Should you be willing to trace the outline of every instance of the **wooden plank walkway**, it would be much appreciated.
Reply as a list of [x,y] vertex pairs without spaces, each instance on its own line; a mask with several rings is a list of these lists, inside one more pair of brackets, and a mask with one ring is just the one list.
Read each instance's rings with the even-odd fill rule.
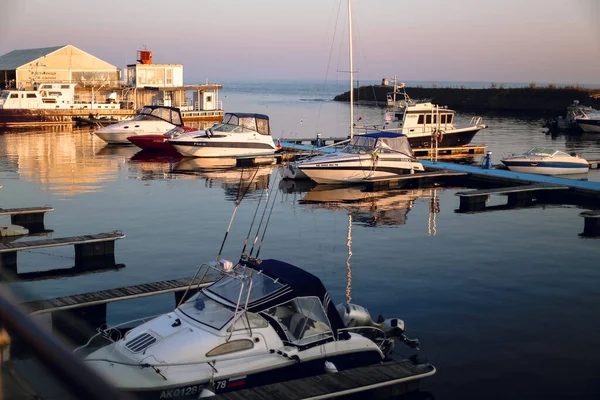
[[[185,291],[192,280],[192,277],[177,279],[129,286],[87,293],[67,296],[51,299],[31,301],[21,304],[32,314],[38,314],[89,306],[103,304],[130,299],[145,297],[160,294]],[[212,283],[217,277],[213,275],[209,275],[205,281],[200,287],[205,287]]]
[[364,398],[374,398],[366,393],[378,388],[396,386],[411,383],[416,383],[395,391],[396,395],[417,389],[419,380],[432,375],[436,372],[435,368],[428,364],[421,366],[416,366],[409,359],[400,361],[392,361],[380,364],[352,369],[339,372],[283,382],[225,393],[212,398],[216,400],[270,400],[277,399],[292,400],[309,399],[313,400],[333,398],[351,394],[363,393]]
[[44,225],[44,215],[48,212],[54,211],[54,207],[46,206],[40,207],[12,208],[0,208],[0,216],[6,215],[10,215],[11,219],[11,224],[22,226],[25,228],[29,229],[30,233],[40,232],[45,230]]
[[102,242],[118,240],[127,237],[123,233],[116,231],[114,232],[68,237],[47,239],[28,241],[21,241],[4,243],[0,243],[0,253],[13,252],[24,250],[31,250],[43,248],[62,246],[69,245],[98,243]]
[[0,215],[6,215],[23,214],[40,213],[44,213],[54,211],[54,208],[47,206],[38,207],[16,208],[0,208]]

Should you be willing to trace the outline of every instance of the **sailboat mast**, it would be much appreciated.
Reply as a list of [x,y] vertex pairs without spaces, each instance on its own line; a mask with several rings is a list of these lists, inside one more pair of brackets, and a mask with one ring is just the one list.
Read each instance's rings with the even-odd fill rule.
[[349,70],[350,80],[350,138],[353,139],[354,129],[354,101],[353,88],[354,84],[353,79],[353,55],[352,32],[352,19],[351,4],[351,0],[348,0],[348,22],[349,44],[349,64],[350,72]]

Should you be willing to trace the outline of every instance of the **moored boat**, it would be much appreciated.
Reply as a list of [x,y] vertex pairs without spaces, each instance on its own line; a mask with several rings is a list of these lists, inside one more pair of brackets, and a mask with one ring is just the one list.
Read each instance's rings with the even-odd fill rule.
[[249,113],[225,113],[222,123],[216,124],[212,127],[202,131],[188,133],[169,140],[168,142],[174,146],[182,155],[186,156],[215,158],[220,157],[248,157],[273,155],[277,148],[272,139],[268,116],[263,114]]
[[177,150],[168,141],[168,140],[185,133],[197,131],[199,129],[185,126],[177,126],[162,135],[153,134],[145,135],[136,135],[127,137],[128,141],[144,150],[151,151],[160,151],[177,153]]
[[575,121],[578,125],[584,132],[593,133],[600,133],[600,111],[590,112],[590,110],[581,110],[581,115],[576,118],[575,117]]
[[138,135],[161,135],[169,131],[178,126],[183,126],[183,124],[179,108],[163,106],[150,105],[142,108],[138,116],[130,120],[121,122],[104,127],[94,132],[95,135],[109,144],[131,144],[127,137]]
[[411,174],[417,171],[424,171],[423,165],[416,159],[406,136],[402,134],[390,132],[378,132],[360,135],[355,135],[352,139],[351,143],[338,152],[324,155],[296,163],[295,168],[298,168],[311,179],[318,183],[337,184],[357,183],[380,179],[389,179],[406,174]]
[[584,174],[588,172],[589,168],[589,163],[584,159],[576,155],[570,155],[565,152],[546,148],[533,148],[522,154],[509,156],[502,159],[501,161],[510,171],[549,175]]

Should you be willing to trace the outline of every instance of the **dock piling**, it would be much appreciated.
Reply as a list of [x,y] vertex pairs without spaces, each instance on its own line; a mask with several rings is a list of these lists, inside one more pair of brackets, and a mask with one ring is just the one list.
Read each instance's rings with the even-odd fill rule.
[[582,237],[600,237],[600,210],[596,210],[592,211],[586,211],[579,214],[580,216],[584,217],[584,230],[581,234]]

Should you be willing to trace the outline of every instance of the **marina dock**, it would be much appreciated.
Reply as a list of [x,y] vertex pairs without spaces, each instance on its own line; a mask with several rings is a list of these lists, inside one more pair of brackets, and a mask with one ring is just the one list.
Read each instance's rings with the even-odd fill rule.
[[75,253],[76,266],[83,266],[95,258],[114,255],[114,242],[119,239],[126,238],[122,232],[114,231],[115,232],[68,237],[16,242],[0,243],[0,267],[16,273],[17,271],[17,252],[25,250],[35,250],[45,248],[69,245],[74,245]]
[[0,216],[4,216],[9,215],[11,219],[11,224],[22,226],[30,231],[32,233],[44,231],[44,217],[45,213],[54,211],[54,208],[47,206],[41,207],[11,208],[5,208],[7,209],[0,208]]
[[288,400],[306,400],[329,399],[344,397],[377,399],[401,395],[418,389],[421,379],[435,374],[435,368],[429,364],[415,365],[409,360],[392,361],[376,365],[351,369],[339,372],[278,383],[222,394],[214,397],[215,400],[271,400],[275,399]]

